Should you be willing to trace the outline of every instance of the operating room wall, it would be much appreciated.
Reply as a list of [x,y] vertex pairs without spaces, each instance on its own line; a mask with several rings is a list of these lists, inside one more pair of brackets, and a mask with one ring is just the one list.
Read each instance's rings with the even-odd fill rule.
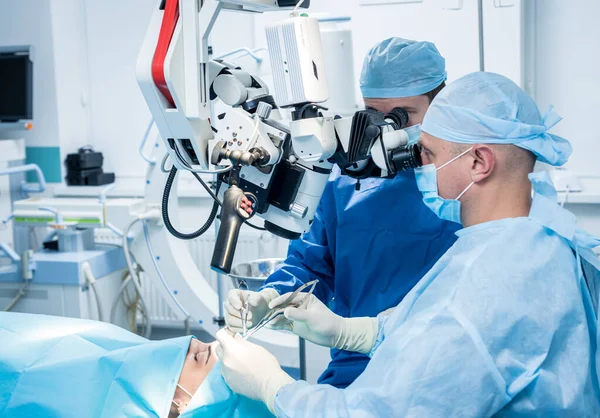
[[[597,22],[597,18],[600,14],[600,2],[593,0],[586,0],[565,2],[560,0],[537,0],[535,4],[534,31],[535,35],[534,52],[534,90],[536,99],[542,110],[552,103],[556,110],[564,119],[554,128],[553,132],[566,138],[573,144],[573,153],[566,167],[577,174],[583,187],[586,203],[567,203],[566,207],[576,214],[580,226],[600,237],[600,131],[597,123],[600,110],[600,85],[598,81],[598,68],[600,64],[600,57],[597,51],[597,41],[600,37],[600,27]],[[574,192],[567,201],[576,201],[578,197]]]
[[67,154],[74,152],[77,148],[87,144],[90,139],[89,100],[89,82],[86,62],[87,48],[85,36],[85,22],[82,18],[83,12],[83,3],[79,0],[62,0],[58,1],[50,0],[52,29],[52,36],[54,48],[54,80],[56,87],[56,102],[60,151],[60,162],[63,178],[66,173],[62,163],[66,158]]
[[[32,46],[34,62],[34,105],[33,109],[35,129],[31,131],[0,131],[0,138],[25,138],[28,144],[54,146],[58,145],[58,132],[57,109],[55,105],[56,90],[54,81],[54,54],[52,32],[50,16],[50,5],[47,1],[27,0],[16,2],[9,0],[0,0],[0,47],[11,46]],[[35,26],[38,30],[32,30]]]
[[[449,7],[459,3],[439,0],[426,0],[420,3],[385,4],[362,6],[360,0],[311,0],[310,14],[314,16],[349,16],[353,19],[348,25],[353,30],[355,88],[358,104],[363,105],[358,83],[364,56],[373,45],[384,39],[394,36],[434,42],[446,60],[449,80],[455,79],[465,74],[479,69],[478,7],[476,1],[463,1],[460,9],[452,11]],[[290,12],[278,12],[256,16],[255,37],[257,46],[266,46],[264,25],[286,17]],[[344,68],[337,68],[332,71],[341,72]]]
[[[60,159],[78,147],[90,143],[105,153],[107,171],[115,171],[121,179],[130,176],[136,180],[143,176],[145,163],[138,155],[137,148],[150,117],[135,80],[134,69],[137,54],[151,14],[159,1],[147,0],[56,0],[0,0],[0,45],[32,45],[35,63],[34,86],[34,129],[30,132],[1,131],[0,137],[24,137],[28,147],[60,148]],[[600,150],[599,134],[594,124],[600,100],[594,90],[598,57],[589,48],[590,42],[600,36],[600,28],[594,20],[600,11],[600,2],[592,0],[569,2],[562,0],[528,1],[534,5],[533,86],[523,86],[533,92],[542,109],[552,102],[565,119],[553,131],[572,140],[575,149],[568,167],[578,172],[600,174],[597,161]],[[433,41],[447,59],[449,80],[479,68],[477,1],[426,0],[422,2],[360,6],[361,0],[312,0],[311,14],[351,15],[354,47],[354,75],[358,79],[364,55],[370,46],[385,37],[396,36]],[[265,46],[264,24],[286,16],[288,12],[253,15],[227,12],[219,18],[211,41],[217,55],[240,46],[254,47]],[[519,40],[515,35],[520,21],[515,7],[498,10],[513,17],[509,20],[484,17],[485,43],[496,40],[497,50],[486,44],[486,69],[503,72],[517,81],[519,66],[506,67],[521,57],[522,53],[507,55]],[[256,69],[251,59],[237,60],[249,69]],[[270,70],[265,59],[258,71],[266,75]],[[483,0],[484,11],[489,11],[490,0]],[[358,83],[355,83],[356,97],[360,98]],[[494,25],[499,27],[493,34],[488,31]],[[518,0],[500,3],[523,3]]]
[[574,151],[567,166],[573,171],[600,176],[600,130],[597,123],[600,110],[600,87],[598,73],[600,65],[597,43],[600,38],[600,26],[597,19],[600,14],[600,2],[592,0],[577,1],[549,0],[537,1],[535,11],[535,98],[542,109],[553,103],[557,111],[564,119],[556,127],[554,132],[570,140],[574,146]]
[[[0,138],[25,138],[29,153],[40,163],[50,182],[61,182],[65,174],[62,162],[67,154],[88,143],[103,152],[105,157],[105,170],[117,173],[117,181],[143,182],[146,164],[138,153],[138,147],[150,118],[150,114],[139,90],[135,76],[135,65],[140,47],[153,11],[159,4],[159,0],[18,0],[0,0],[0,45],[19,45],[32,46],[34,65],[34,129],[30,131],[0,131]],[[251,15],[223,11],[217,22],[210,40],[216,54],[221,54],[239,46],[241,38],[247,46],[253,47],[254,23]]]
[[[141,94],[135,78],[135,66],[140,46],[146,32],[150,18],[159,1],[149,0],[84,0],[90,88],[91,144],[105,153],[105,171],[115,171],[119,180],[139,180],[145,173],[146,164],[138,153],[138,148],[151,116]],[[211,36],[211,44],[216,55],[224,53],[239,46],[242,39],[245,45],[253,46],[254,23],[251,15],[224,11],[218,18]]]
[[[61,182],[60,144],[72,131],[66,125],[69,113],[73,116],[72,125],[80,130],[85,137],[86,132],[85,119],[79,118],[78,110],[81,106],[68,102],[67,97],[80,87],[78,77],[73,77],[64,90],[57,84],[68,74],[60,74],[56,71],[79,66],[69,64],[71,60],[70,51],[57,43],[57,39],[69,41],[69,47],[76,43],[77,37],[73,37],[72,9],[75,5],[74,1],[64,0],[62,14],[54,15],[56,5],[47,0],[22,0],[18,1],[0,0],[0,46],[26,46],[31,48],[31,56],[34,66],[33,89],[33,129],[29,131],[21,130],[0,130],[0,139],[25,138],[28,161],[40,164],[48,181]],[[57,21],[64,17],[62,24]]]
[[136,177],[143,175],[145,163],[138,155],[137,149],[150,116],[136,82],[135,71],[138,50],[157,2],[145,0],[117,1],[92,1],[84,0],[85,33],[87,48],[87,63],[90,85],[89,114],[91,130],[90,144],[103,153],[105,158],[104,167],[105,171],[117,173],[117,183],[127,176]]

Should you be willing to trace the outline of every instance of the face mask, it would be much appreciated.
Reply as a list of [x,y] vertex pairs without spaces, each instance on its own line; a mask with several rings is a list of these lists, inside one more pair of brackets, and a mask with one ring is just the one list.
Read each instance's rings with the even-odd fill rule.
[[225,382],[221,374],[222,366],[221,362],[217,362],[214,367],[200,386],[179,418],[219,418],[223,417],[242,418],[246,417],[261,418],[273,417],[263,402],[255,401],[233,393],[229,387]]
[[[190,401],[193,397],[193,395],[182,386],[178,383],[177,382],[177,387],[178,387],[186,394],[190,397]],[[172,400],[172,402],[177,408],[181,408],[181,404],[176,402],[175,400]]]
[[406,128],[403,130],[407,133],[408,137],[408,145],[412,145],[418,142],[421,132],[421,126],[422,125],[418,124]]
[[415,169],[415,173],[417,186],[423,195],[423,201],[439,218],[461,224],[461,208],[460,199],[472,186],[475,182],[471,182],[455,199],[445,199],[438,195],[437,178],[437,172],[466,154],[472,150],[472,147],[452,159],[438,168],[431,164]]

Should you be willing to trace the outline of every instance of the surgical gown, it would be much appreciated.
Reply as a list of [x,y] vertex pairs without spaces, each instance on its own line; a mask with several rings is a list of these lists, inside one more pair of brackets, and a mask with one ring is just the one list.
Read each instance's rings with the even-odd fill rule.
[[[39,315],[12,313],[0,313],[0,416],[8,418],[71,417],[109,418],[126,417],[167,417],[190,342],[191,336],[159,341],[150,341],[113,325],[94,321]],[[216,417],[264,418],[273,416],[263,404],[232,393],[220,374],[220,363],[217,363],[199,388],[201,395],[196,406],[185,411],[181,418]]]
[[530,216],[492,221],[458,231],[458,240],[402,301],[389,317],[380,316],[380,329],[368,368],[347,389],[341,390],[328,385],[310,385],[305,382],[297,382],[284,386],[276,395],[275,408],[280,417],[482,417],[493,416],[600,417],[598,378],[594,359],[597,333],[596,318],[588,288],[578,269],[577,253],[572,247],[574,225],[566,226],[542,207],[546,204],[543,196],[536,195]]
[[[397,305],[419,280],[456,240],[454,233],[461,225],[441,220],[424,205],[412,171],[399,173],[394,179],[366,179],[360,181],[360,190],[356,190],[356,180],[342,175],[336,166],[326,186],[311,229],[299,239],[291,242],[286,261],[265,281],[265,287],[273,287],[281,294],[292,291],[304,283],[316,279],[320,281],[313,293],[326,304],[333,299],[332,311],[344,317],[374,316]],[[366,355],[333,349],[331,353],[332,361],[318,381],[340,387],[348,386],[367,366],[369,359]]]

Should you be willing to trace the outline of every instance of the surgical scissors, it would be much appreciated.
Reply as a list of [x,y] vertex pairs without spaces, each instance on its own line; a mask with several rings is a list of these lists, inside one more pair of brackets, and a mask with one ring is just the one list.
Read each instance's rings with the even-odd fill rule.
[[[287,307],[292,306],[299,308],[303,306],[312,294],[316,285],[319,280],[313,280],[301,286],[297,289],[281,303],[272,309],[271,313],[266,316],[254,327],[241,336],[246,340],[259,330],[261,329],[278,317],[282,315]],[[308,288],[308,290],[302,300],[298,303],[291,304],[292,302],[297,295]]]

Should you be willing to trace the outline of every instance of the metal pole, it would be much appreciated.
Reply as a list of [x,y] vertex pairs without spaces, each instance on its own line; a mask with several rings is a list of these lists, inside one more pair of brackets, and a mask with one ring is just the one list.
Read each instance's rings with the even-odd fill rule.
[[186,336],[189,335],[191,335],[191,325],[192,319],[189,315],[184,321],[184,331]]
[[306,348],[305,341],[303,338],[299,338],[299,357],[300,379],[306,381],[307,377],[306,376]]

